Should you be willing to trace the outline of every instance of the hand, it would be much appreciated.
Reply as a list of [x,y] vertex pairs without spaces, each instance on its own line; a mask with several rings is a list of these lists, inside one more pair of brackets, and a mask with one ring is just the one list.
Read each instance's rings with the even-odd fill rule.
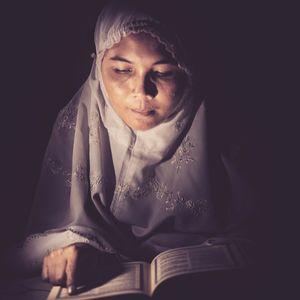
[[50,282],[55,285],[60,285],[67,286],[69,294],[75,294],[76,287],[89,283],[94,280],[102,274],[107,266],[116,262],[116,259],[113,259],[111,255],[100,251],[86,244],[81,243],[77,243],[66,247],[58,249],[52,252],[47,256],[44,257],[42,271],[42,279]]

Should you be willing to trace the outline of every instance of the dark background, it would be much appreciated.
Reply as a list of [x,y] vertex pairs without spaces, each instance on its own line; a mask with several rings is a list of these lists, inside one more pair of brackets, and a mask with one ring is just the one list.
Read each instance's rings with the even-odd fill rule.
[[[226,1],[172,1],[181,8],[182,18],[180,22],[193,27],[190,36],[196,49],[202,50],[202,34],[206,32],[206,43],[205,48],[208,54],[209,75],[209,87],[207,91],[215,102],[214,109],[222,108],[225,123],[231,139],[241,141],[245,148],[250,173],[262,197],[262,208],[263,220],[260,225],[263,238],[262,251],[266,253],[266,266],[274,278],[283,274],[290,274],[294,263],[289,256],[294,250],[294,232],[296,215],[292,208],[295,197],[292,193],[293,177],[289,178],[292,150],[287,142],[291,132],[288,127],[294,120],[292,115],[286,115],[290,97],[287,89],[283,82],[283,77],[287,76],[295,38],[290,28],[294,28],[293,8],[286,4],[245,1],[230,2]],[[17,1],[1,2],[1,170],[1,245],[8,244],[21,237],[30,208],[39,174],[42,159],[50,134],[53,123],[59,110],[69,101],[88,75],[92,61],[90,54],[94,51],[93,40],[93,30],[100,9],[106,1],[78,1],[64,0],[62,1]],[[285,281],[280,279],[280,284],[284,285],[290,278]]]

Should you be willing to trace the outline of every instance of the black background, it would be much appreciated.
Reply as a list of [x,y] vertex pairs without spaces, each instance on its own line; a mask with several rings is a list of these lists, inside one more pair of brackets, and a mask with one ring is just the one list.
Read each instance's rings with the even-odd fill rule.
[[[216,103],[224,110],[226,124],[234,137],[240,138],[246,146],[251,167],[250,171],[262,195],[264,220],[261,225],[262,235],[266,239],[262,251],[266,253],[267,266],[274,277],[290,273],[294,264],[289,255],[293,250],[295,241],[294,232],[296,215],[292,208],[295,196],[291,192],[293,178],[286,179],[291,174],[290,167],[292,154],[287,141],[291,132],[288,127],[294,120],[292,116],[286,114],[290,99],[289,90],[283,83],[283,77],[287,76],[295,41],[292,29],[294,25],[293,8],[286,4],[245,1],[230,2],[226,1],[172,1],[182,8],[182,20],[195,28],[190,33],[196,49],[201,49],[201,40],[196,33],[205,32],[207,36],[206,45],[209,55],[209,64],[210,92],[220,98]],[[1,245],[8,244],[21,237],[31,205],[43,155],[57,113],[70,99],[84,81],[88,75],[92,61],[89,55],[94,51],[93,40],[93,30],[100,9],[106,1],[78,1],[64,0],[62,1],[17,1],[1,2],[1,159]],[[284,276],[279,282],[283,287],[291,279]]]

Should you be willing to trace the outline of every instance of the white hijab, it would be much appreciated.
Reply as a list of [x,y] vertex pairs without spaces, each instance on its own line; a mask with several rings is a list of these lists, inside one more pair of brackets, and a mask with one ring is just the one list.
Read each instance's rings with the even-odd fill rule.
[[[184,53],[177,38],[162,24],[136,7],[132,7],[125,1],[116,1],[104,8],[97,21],[95,32],[95,40],[96,52],[90,74],[86,81],[70,102],[59,114],[54,126],[45,157],[27,237],[23,249],[27,250],[27,260],[32,260],[29,264],[40,264],[41,258],[51,250],[77,242],[85,242],[103,251],[122,254],[129,257],[143,257],[148,259],[159,252],[170,248],[193,244],[199,244],[211,237],[240,236],[243,228],[252,215],[253,197],[252,191],[235,166],[215,149],[211,150],[208,145],[206,120],[205,101],[193,97],[191,73],[184,62]],[[120,41],[122,37],[140,32],[144,32],[156,38],[174,58],[188,77],[188,82],[179,106],[171,117],[155,127],[146,131],[134,131],[127,126],[111,107],[106,93],[101,74],[101,63],[105,51]]]

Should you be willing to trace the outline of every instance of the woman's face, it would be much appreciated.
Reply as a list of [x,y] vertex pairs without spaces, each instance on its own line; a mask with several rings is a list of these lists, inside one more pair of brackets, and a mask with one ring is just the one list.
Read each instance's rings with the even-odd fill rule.
[[141,33],[137,34],[130,34],[105,52],[102,64],[101,70],[104,83],[110,103],[116,112],[128,126],[135,130],[146,130],[152,128],[167,119],[174,110],[182,94],[185,80],[184,75],[175,62],[159,42],[148,34]]

